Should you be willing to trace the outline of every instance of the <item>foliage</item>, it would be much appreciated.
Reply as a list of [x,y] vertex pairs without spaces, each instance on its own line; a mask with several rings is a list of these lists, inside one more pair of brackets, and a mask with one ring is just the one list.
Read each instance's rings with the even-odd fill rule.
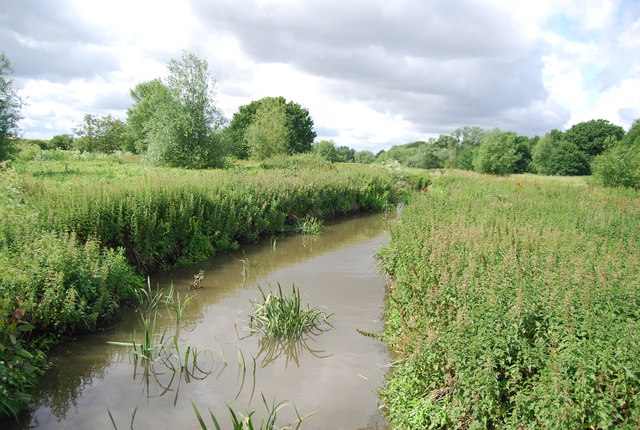
[[332,164],[328,161],[317,154],[307,153],[308,154],[286,155],[281,155],[268,158],[260,163],[260,167],[267,169],[284,169],[292,173],[298,172],[301,170],[328,170],[332,169]]
[[301,234],[306,235],[316,235],[320,234],[323,228],[323,221],[315,217],[307,215],[303,219],[298,220],[296,230],[300,231]]
[[457,155],[452,164],[452,166],[458,169],[469,170],[474,170],[473,161],[477,151],[477,146],[465,146]]
[[130,95],[134,102],[133,106],[127,110],[127,119],[126,123],[127,127],[128,137],[131,142],[132,148],[127,149],[133,152],[142,154],[147,150],[149,143],[149,132],[160,107],[165,105],[170,102],[170,94],[168,88],[162,83],[160,79],[155,79],[150,81],[137,84],[135,88],[130,91]]
[[287,132],[285,106],[279,99],[269,99],[261,103],[258,108],[251,123],[245,130],[245,138],[249,151],[250,158],[254,159],[261,160],[278,155],[282,155],[288,153],[289,145]]
[[592,164],[593,178],[596,183],[608,187],[626,187],[640,189],[640,141],[631,145],[621,144],[607,150],[603,153],[595,158]]
[[[85,114],[82,120],[73,130],[78,139],[72,140],[73,148],[82,152],[91,152],[112,153],[117,150],[121,150],[125,144],[125,125],[121,120],[114,118],[110,115],[100,117],[90,114]],[[60,137],[57,141],[60,142]]]
[[13,71],[9,59],[2,53],[0,53],[0,161],[7,159],[13,153],[12,142],[9,138],[18,136],[19,131],[18,122],[22,119],[21,110],[23,104],[22,100],[17,93],[14,87],[14,82],[12,76]]
[[180,60],[172,59],[167,66],[169,74],[163,83],[168,92],[168,97],[158,97],[156,109],[149,121],[147,130],[149,140],[147,158],[152,164],[188,168],[204,168],[221,166],[224,154],[219,132],[225,121],[221,112],[215,104],[215,81],[209,72],[207,62],[188,52],[184,52]]
[[246,133],[248,129],[253,122],[260,107],[264,104],[274,104],[284,106],[286,120],[285,125],[287,132],[286,147],[289,154],[309,152],[316,136],[313,126],[313,122],[307,109],[292,101],[288,101],[282,97],[266,97],[262,99],[253,101],[247,105],[240,106],[238,112],[234,114],[230,124],[225,129],[223,134],[226,145],[230,147],[232,154],[238,158],[245,159],[250,155],[250,148],[248,144]]
[[457,129],[451,134],[458,142],[462,147],[475,146],[479,146],[481,142],[482,137],[486,132],[483,128],[476,126],[466,126]]
[[59,135],[54,135],[50,141],[50,146],[55,149],[69,150],[74,148],[74,139],[72,135],[68,134],[63,134]]
[[252,302],[254,310],[251,316],[250,326],[245,329],[253,332],[260,333],[269,339],[286,340],[297,340],[309,333],[317,333],[322,331],[330,324],[328,320],[332,316],[317,307],[311,308],[307,304],[306,309],[302,304],[299,290],[293,283],[290,295],[284,294],[279,283],[276,293],[271,291],[267,294],[259,287],[262,302]]
[[357,151],[354,155],[354,162],[364,164],[372,164],[375,160],[375,156],[371,151],[365,150],[361,150],[363,151]]
[[379,253],[393,280],[386,304],[386,340],[397,357],[382,396],[393,428],[637,428],[640,422],[640,363],[637,359],[640,353],[640,277],[640,220],[637,215],[639,193],[628,190],[609,190],[585,186],[576,180],[523,176],[507,178],[482,177],[472,173],[448,172],[435,181],[428,193],[417,196],[406,206],[399,223],[392,228],[390,245]]
[[38,333],[48,332],[56,336],[95,328],[106,323],[115,316],[121,300],[139,283],[139,279],[125,262],[122,251],[102,250],[95,240],[89,239],[81,244],[73,233],[51,232],[38,223],[37,215],[29,205],[25,204],[15,171],[5,168],[0,174],[0,294],[0,378],[5,378],[0,391],[0,415],[17,413],[20,407],[29,401],[28,391],[44,366],[43,354],[36,338],[28,340],[29,332],[34,327]]
[[536,173],[546,175],[559,175],[563,176],[574,175],[585,175],[589,174],[590,170],[587,157],[576,145],[564,139],[564,135],[556,130],[554,130],[538,141],[534,147],[532,153],[532,166]]
[[625,133],[622,127],[615,125],[604,119],[597,119],[575,124],[564,133],[564,138],[568,141],[574,144],[590,159],[601,153],[610,145],[622,139]]
[[353,149],[343,145],[344,146],[340,146],[336,147],[336,151],[337,159],[338,162],[354,162],[355,160],[355,150]]
[[334,162],[338,161],[338,153],[334,142],[329,140],[323,140],[316,142],[313,146],[313,152],[318,155],[330,162]]
[[[122,247],[129,262],[145,271],[179,262],[196,261],[219,252],[236,247],[238,243],[255,241],[262,235],[274,234],[288,229],[307,214],[323,218],[351,212],[381,210],[401,199],[401,191],[390,175],[377,169],[357,169],[345,167],[341,172],[337,170],[292,168],[265,170],[198,171],[188,172],[177,169],[157,168],[119,161],[116,170],[110,160],[91,162],[75,161],[46,162],[31,162],[33,175],[22,176],[24,197],[40,215],[39,220],[47,229],[59,232],[74,231],[81,242],[94,237],[103,246],[115,249]],[[310,156],[306,156],[302,163],[317,161]]]
[[481,173],[485,173],[497,175],[506,175],[516,172],[517,163],[522,159],[522,154],[518,151],[519,144],[517,135],[512,132],[501,132],[498,128],[484,135],[481,143],[475,155],[473,162],[474,170]]

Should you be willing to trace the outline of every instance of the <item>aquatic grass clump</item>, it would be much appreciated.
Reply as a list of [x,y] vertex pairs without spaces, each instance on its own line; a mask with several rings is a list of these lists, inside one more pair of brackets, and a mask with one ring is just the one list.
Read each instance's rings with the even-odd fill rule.
[[[246,415],[234,410],[231,406],[227,405],[233,430],[274,430],[299,429],[303,421],[315,413],[315,411],[304,416],[301,416],[293,405],[297,417],[297,421],[284,427],[277,427],[276,423],[279,411],[285,407],[292,405],[288,402],[282,401],[276,404],[274,400],[270,406],[262,393],[262,400],[267,412],[267,416],[260,420],[259,425],[255,417],[256,411],[247,412]],[[202,430],[207,430],[208,428],[196,405],[192,401],[192,406],[196,415],[199,425]],[[209,414],[212,422],[216,430],[222,430],[220,424],[217,418],[209,408]],[[297,426],[293,427],[294,423]]]
[[313,216],[307,215],[298,221],[296,229],[303,235],[316,235],[320,234],[323,228],[323,221]]
[[261,333],[269,339],[288,340],[297,340],[308,334],[319,334],[331,325],[328,319],[332,316],[318,307],[310,308],[307,303],[306,308],[302,305],[299,289],[292,283],[291,294],[285,295],[279,282],[276,293],[271,291],[267,294],[259,287],[263,302],[251,302],[254,308],[250,324],[246,329],[252,332]]

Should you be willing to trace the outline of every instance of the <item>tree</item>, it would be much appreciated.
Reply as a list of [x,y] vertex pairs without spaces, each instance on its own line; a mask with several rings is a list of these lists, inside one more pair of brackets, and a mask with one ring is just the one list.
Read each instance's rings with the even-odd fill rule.
[[147,134],[148,148],[147,159],[151,164],[190,168],[204,168],[221,166],[224,152],[220,137],[220,131],[225,122],[223,115],[215,103],[215,79],[209,74],[207,62],[193,54],[185,51],[179,60],[172,59],[167,65],[168,75],[162,84],[167,88],[167,97],[159,100],[156,109],[148,123]]
[[18,122],[22,119],[21,110],[23,103],[21,99],[14,88],[14,82],[12,76],[13,71],[9,59],[2,53],[0,53],[0,161],[9,157],[13,151],[13,145],[9,138],[19,136],[19,131]]
[[603,119],[594,120],[583,122],[573,125],[570,129],[565,132],[564,136],[567,141],[573,143],[590,159],[604,151],[607,147],[607,143],[613,143],[620,140],[625,134],[623,127],[615,125]]
[[640,120],[636,120],[632,125],[627,133],[619,144],[611,147],[594,159],[591,167],[595,181],[601,185],[611,187],[629,187],[640,189]]
[[138,153],[142,153],[146,152],[149,141],[148,135],[154,118],[158,111],[159,107],[164,105],[169,102],[169,90],[158,78],[150,81],[139,84],[129,92],[135,104],[127,111],[127,121],[126,121],[128,137],[131,142],[131,152]]
[[319,155],[330,162],[334,162],[338,161],[339,157],[336,147],[334,142],[329,140],[322,140],[317,142],[313,146],[313,152]]
[[337,161],[340,162],[354,162],[355,150],[346,146],[338,146],[340,147],[336,147]]
[[513,132],[501,132],[498,128],[484,135],[481,143],[475,155],[473,162],[474,170],[482,173],[486,173],[498,175],[507,175],[515,172],[517,164],[521,159],[522,155],[518,151],[518,135]]
[[54,135],[50,141],[50,145],[54,148],[58,149],[67,150],[72,149],[74,143],[74,139],[72,135],[68,134],[63,134],[59,135]]
[[557,130],[552,130],[536,143],[532,151],[532,168],[536,173],[546,175],[585,175],[590,173],[588,156],[583,152],[573,143],[566,140],[565,134]]
[[245,132],[245,138],[249,150],[249,154],[252,159],[262,160],[277,155],[286,154],[288,149],[288,136],[286,124],[286,114],[284,105],[274,98],[261,104],[258,108],[251,123]]
[[451,134],[459,143],[462,147],[469,146],[479,146],[481,141],[482,136],[487,132],[483,128],[476,126],[466,126],[457,129]]
[[224,131],[224,140],[231,149],[232,154],[238,158],[243,159],[248,157],[250,151],[245,134],[248,128],[254,120],[257,112],[260,106],[265,103],[278,103],[284,106],[286,120],[285,124],[287,131],[287,153],[291,154],[311,151],[313,142],[316,136],[313,126],[313,122],[307,109],[296,103],[287,101],[284,97],[266,97],[259,100],[253,101],[247,105],[240,106],[238,112],[234,114],[229,126]]
[[354,157],[354,161],[357,163],[366,164],[370,164],[374,162],[375,160],[375,155],[370,151],[366,150],[362,150],[355,153]]
[[84,152],[92,152],[113,153],[114,151],[123,149],[123,144],[125,137],[125,124],[120,120],[115,118],[110,115],[99,117],[96,115],[86,114],[81,122],[74,128],[74,132],[78,138],[73,141],[74,148]]

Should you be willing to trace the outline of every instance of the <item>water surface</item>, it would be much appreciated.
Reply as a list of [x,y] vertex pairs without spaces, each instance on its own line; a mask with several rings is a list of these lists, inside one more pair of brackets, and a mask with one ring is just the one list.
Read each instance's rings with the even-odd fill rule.
[[[169,312],[162,312],[155,331],[170,339],[176,333],[181,357],[189,346],[198,350],[197,368],[190,362],[187,373],[174,368],[179,362],[175,356],[148,366],[134,360],[128,347],[106,343],[110,341],[129,341],[135,329],[140,338],[136,312],[130,311],[116,327],[60,346],[52,356],[53,366],[43,380],[33,409],[16,428],[67,429],[112,429],[107,408],[120,428],[128,428],[132,410],[137,407],[134,427],[164,429],[199,428],[192,406],[196,404],[212,429],[208,408],[220,419],[223,429],[229,426],[227,404],[239,412],[254,411],[257,418],[266,415],[262,396],[271,404],[289,400],[301,415],[317,411],[303,422],[304,429],[382,429],[385,423],[379,412],[376,390],[383,382],[384,366],[388,359],[384,345],[377,340],[364,336],[357,331],[377,332],[382,330],[381,316],[385,279],[376,268],[375,250],[386,243],[390,214],[376,214],[335,222],[317,236],[286,236],[257,245],[247,246],[239,251],[152,277],[152,285],[172,283],[182,296],[189,293],[189,284],[201,269],[205,277],[178,325]],[[327,309],[332,314],[332,329],[293,345],[267,343],[246,331],[252,307],[250,301],[260,299],[258,286],[267,291],[279,284],[288,292],[293,282],[301,290],[303,302]],[[294,421],[296,414],[293,406],[286,406],[279,414],[279,426]]]

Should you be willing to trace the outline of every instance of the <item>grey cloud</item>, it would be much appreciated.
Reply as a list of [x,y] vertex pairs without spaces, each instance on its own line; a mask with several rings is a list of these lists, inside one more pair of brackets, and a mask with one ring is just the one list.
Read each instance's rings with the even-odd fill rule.
[[547,96],[542,79],[544,45],[537,41],[526,40],[507,18],[497,11],[475,1],[453,0],[382,2],[360,0],[354,1],[309,1],[266,6],[256,1],[241,2],[193,0],[192,8],[205,26],[213,31],[223,30],[237,37],[244,52],[256,61],[287,63],[307,73],[322,77],[329,81],[328,89],[344,99],[356,99],[367,103],[378,111],[401,115],[421,131],[438,133],[455,126],[472,124],[495,126],[517,118],[516,111],[532,123],[518,121],[519,132],[533,134],[541,123],[553,122],[553,127],[561,127],[562,113],[549,115],[535,106]]
[[12,62],[16,77],[47,79],[53,81],[64,81],[79,77],[91,76],[113,70],[119,65],[115,57],[104,48],[108,42],[107,38],[74,17],[71,5],[65,2],[54,2],[42,0],[10,0],[3,3],[3,7],[0,13],[0,46]]

